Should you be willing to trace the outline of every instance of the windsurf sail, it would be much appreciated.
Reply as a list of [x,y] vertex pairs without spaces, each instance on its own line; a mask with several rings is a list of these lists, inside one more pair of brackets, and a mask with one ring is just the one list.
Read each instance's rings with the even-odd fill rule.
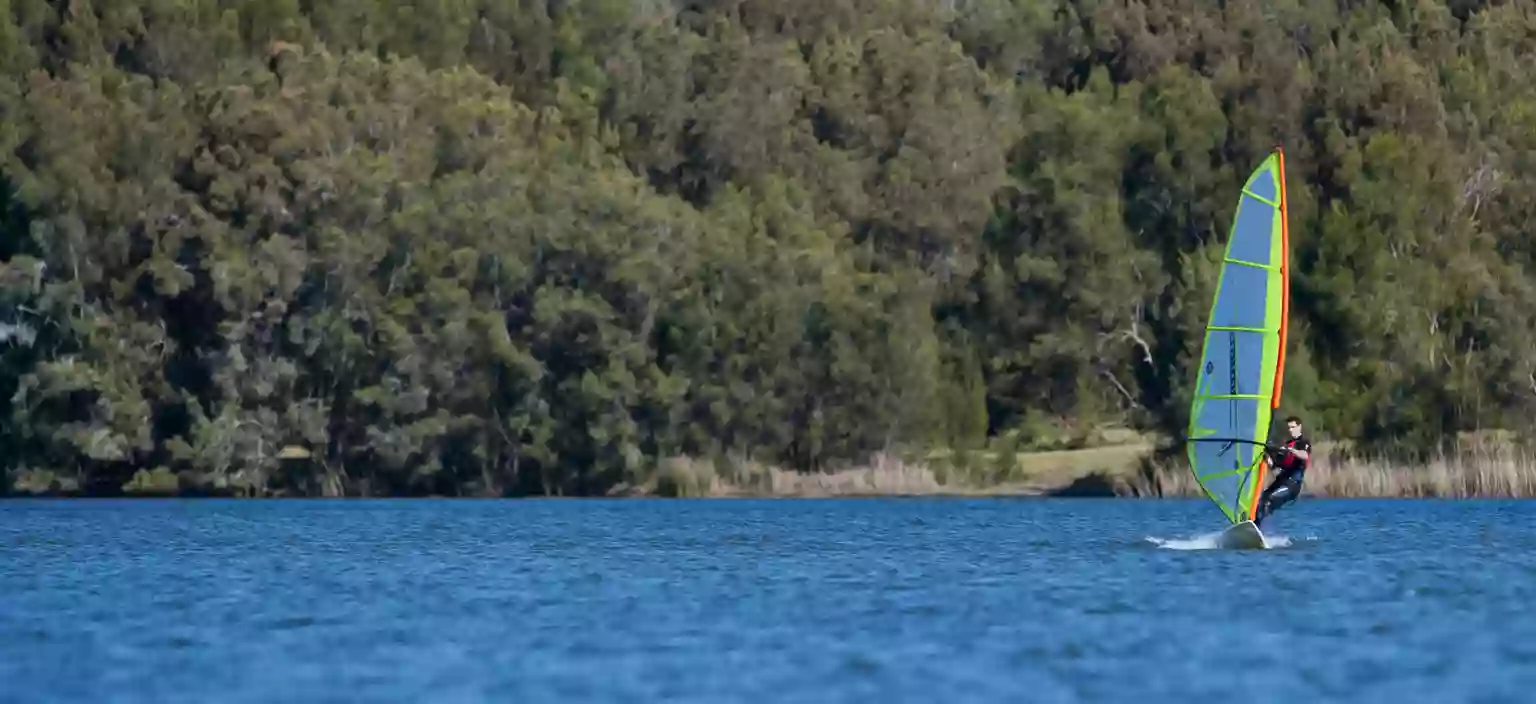
[[1222,261],[1221,272],[1208,319],[1191,408],[1187,447],[1191,470],[1204,492],[1234,524],[1253,519],[1266,478],[1266,449],[1272,417],[1281,400],[1289,297],[1289,251],[1283,153],[1278,147],[1250,175],[1241,192]]

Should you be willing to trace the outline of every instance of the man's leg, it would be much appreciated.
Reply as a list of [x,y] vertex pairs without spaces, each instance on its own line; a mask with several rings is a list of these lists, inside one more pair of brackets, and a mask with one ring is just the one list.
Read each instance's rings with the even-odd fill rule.
[[1301,480],[1297,477],[1284,477],[1276,480],[1276,486],[1265,492],[1260,510],[1266,516],[1272,513],[1298,497],[1301,487]]
[[1254,520],[1256,526],[1261,526],[1263,519],[1272,513],[1285,503],[1295,498],[1295,494],[1299,492],[1299,483],[1294,475],[1283,472],[1272,480],[1270,484],[1263,492],[1260,497]]

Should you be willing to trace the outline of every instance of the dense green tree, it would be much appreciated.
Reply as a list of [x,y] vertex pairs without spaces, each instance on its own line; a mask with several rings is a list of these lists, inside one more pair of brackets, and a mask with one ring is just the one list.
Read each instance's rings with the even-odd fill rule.
[[1367,451],[1432,452],[1466,430],[1527,430],[1536,392],[1536,250],[1527,231],[1536,209],[1536,41],[1520,5],[1459,2],[1170,2],[831,0],[692,2],[597,0],[307,3],[240,0],[0,0],[0,396],[3,490],[178,491],[251,494],[593,494],[639,480],[669,456],[744,456],[810,471],[863,460],[873,451],[1048,441],[1118,425],[1174,439],[1186,421],[1192,366],[1241,182],[1277,143],[1286,147],[1294,269],[1286,411],[1305,411],[1318,431]]

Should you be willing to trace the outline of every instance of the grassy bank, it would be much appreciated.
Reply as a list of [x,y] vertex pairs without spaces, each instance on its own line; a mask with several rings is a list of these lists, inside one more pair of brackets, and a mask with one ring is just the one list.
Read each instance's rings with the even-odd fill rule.
[[[956,496],[1062,494],[1108,496],[1125,493],[1151,443],[1138,440],[1095,447],[1026,452],[987,451],[958,453],[949,451],[934,451],[907,457],[894,454],[875,455],[865,464],[816,473],[803,473],[743,458],[716,460],[676,456],[614,488],[609,496],[721,497]],[[246,496],[250,493],[223,491],[218,486],[192,491],[167,469],[138,471],[121,489],[124,495],[147,497],[182,496]],[[42,496],[66,497],[82,495],[81,487],[71,479],[46,470],[26,470],[12,478],[13,497]],[[317,495],[344,496],[338,485],[325,487]],[[300,460],[308,455],[294,454]]]
[[1152,446],[1144,441],[1099,447],[1018,453],[984,452],[960,453],[938,451],[907,459],[893,454],[876,455],[867,464],[818,473],[802,473],[737,458],[720,462],[693,458],[673,458],[663,463],[655,472],[612,492],[622,496],[777,497],[896,496],[1075,495],[1110,496],[1127,493],[1144,456]]
[[[674,459],[645,484],[628,492],[643,495],[812,497],[816,496],[1033,495],[1200,497],[1200,491],[1183,461],[1160,466],[1147,462],[1154,445],[1139,436],[1096,447],[1012,453],[1011,463],[998,451],[963,453],[940,451],[909,459],[886,455],[876,457],[867,465],[818,474],[804,474],[748,462],[733,462],[721,467],[706,461]],[[1345,443],[1319,442],[1303,493],[1308,496],[1350,498],[1536,498],[1536,453],[1521,448],[1503,436],[1467,436],[1447,451],[1423,463],[1404,463],[1382,458],[1351,456]]]

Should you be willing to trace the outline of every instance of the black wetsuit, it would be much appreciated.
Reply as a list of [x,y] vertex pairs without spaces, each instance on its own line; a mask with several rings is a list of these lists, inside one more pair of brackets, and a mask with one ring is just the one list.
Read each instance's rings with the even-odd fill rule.
[[1286,442],[1281,446],[1309,453],[1308,459],[1304,459],[1284,452],[1272,452],[1272,464],[1279,468],[1279,473],[1261,496],[1260,505],[1254,519],[1256,525],[1261,524],[1266,517],[1282,506],[1296,499],[1300,494],[1306,470],[1310,464],[1310,454],[1312,447],[1308,439],[1304,435]]

